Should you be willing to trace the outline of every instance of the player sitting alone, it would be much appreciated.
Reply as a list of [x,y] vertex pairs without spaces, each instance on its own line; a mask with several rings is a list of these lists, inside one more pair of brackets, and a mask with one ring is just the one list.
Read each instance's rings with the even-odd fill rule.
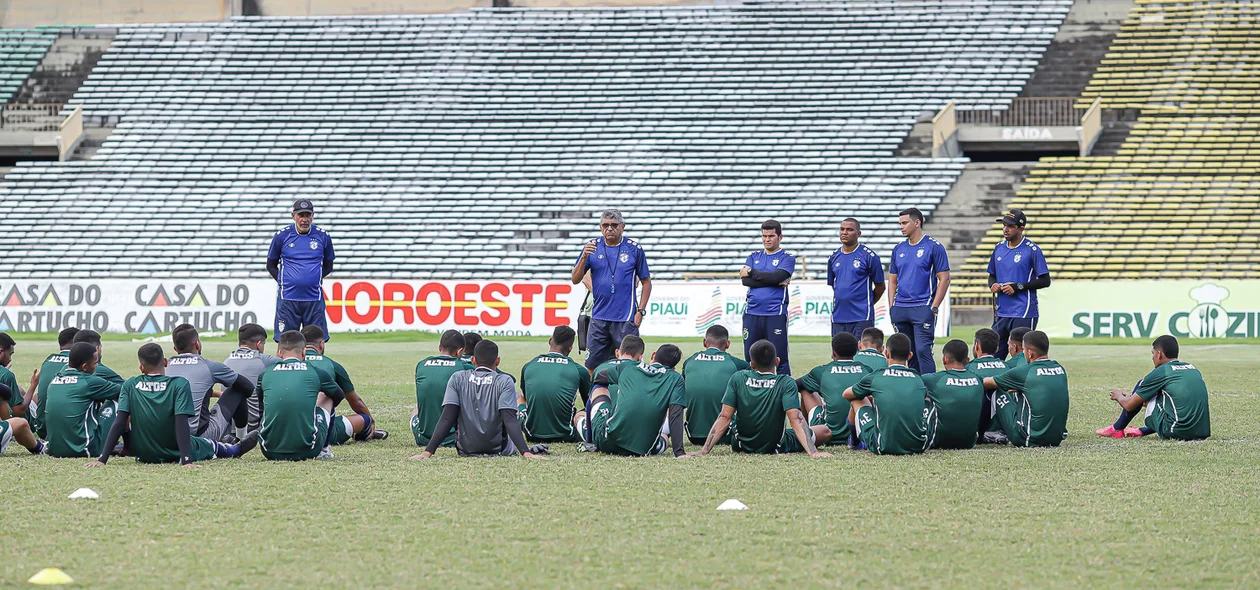
[[299,331],[291,330],[280,334],[278,349],[280,361],[270,366],[260,375],[256,395],[261,395],[263,413],[259,444],[265,457],[270,460],[284,460],[295,461],[333,458],[329,445],[343,444],[365,430],[366,424],[361,415],[333,416],[335,408],[344,398],[344,393],[329,374],[304,360],[305,338]]
[[[36,437],[27,419],[16,417],[0,420],[0,455],[4,452],[9,444],[15,440],[33,454],[41,454],[46,452],[46,445]],[[6,399],[15,395],[8,385],[0,383],[0,399]]]
[[[1179,344],[1174,336],[1166,335],[1157,338],[1152,344],[1152,358],[1155,368],[1136,384],[1132,392],[1127,393],[1120,389],[1111,390],[1111,398],[1121,406],[1120,418],[1113,424],[1096,432],[1100,436],[1117,438],[1158,434],[1160,438],[1179,440],[1201,440],[1210,437],[1210,417],[1207,388],[1201,372],[1193,365],[1179,360]],[[1127,426],[1145,405],[1145,427]]]
[[[452,375],[458,371],[474,369],[474,365],[464,360],[462,356],[466,341],[465,335],[456,330],[447,330],[441,336],[438,347],[438,355],[427,357],[416,364],[415,376],[416,409],[413,410],[410,424],[415,442],[418,447],[424,448],[435,435],[435,429],[441,417],[446,389]],[[455,443],[455,435],[453,428],[438,435],[440,446],[453,447]]]
[[353,441],[382,440],[389,436],[386,431],[375,428],[375,421],[366,404],[358,394],[344,366],[324,354],[326,347],[326,334],[319,325],[307,325],[302,328],[301,332],[306,340],[306,347],[303,355],[306,362],[331,375],[336,383],[342,390],[345,396],[345,402],[365,425],[362,429],[356,429]]
[[832,337],[832,362],[816,367],[798,381],[801,401],[811,427],[823,425],[829,429],[828,437],[819,437],[819,445],[837,445],[846,444],[855,449],[859,446],[853,426],[854,415],[851,404],[843,397],[844,391],[862,379],[873,369],[853,359],[859,350],[859,341],[850,332],[841,332]]
[[859,441],[873,453],[883,455],[904,455],[922,453],[927,446],[927,423],[928,404],[926,388],[919,374],[909,368],[908,363],[912,357],[912,342],[906,334],[895,333],[886,341],[885,354],[889,367],[868,373],[856,384],[846,389],[843,395],[853,405],[855,418],[854,424]]
[[1023,338],[1032,330],[1026,327],[1017,327],[1011,330],[1007,345],[1010,352],[1010,357],[1004,361],[1008,368],[1013,368],[1027,364],[1028,360],[1024,352]]
[[1012,445],[1023,447],[1058,447],[1067,434],[1066,425],[1069,408],[1068,378],[1065,368],[1047,357],[1050,345],[1048,336],[1043,332],[1033,330],[1024,334],[1021,345],[1028,363],[1016,366],[997,376],[984,378],[984,387],[999,390],[994,399],[997,423]]
[[[997,376],[1009,369],[1006,362],[996,357],[1000,342],[1000,336],[996,331],[989,328],[981,328],[975,332],[972,350],[974,357],[966,366],[967,370],[980,378],[982,383],[984,378]],[[985,388],[984,399],[977,431],[979,438],[978,443],[1004,444],[1008,442],[1006,435],[996,428],[994,424],[996,407],[992,403],[996,390]]]
[[[606,372],[596,376],[591,403],[589,447],[580,445],[579,450],[596,450],[603,453],[626,456],[662,455],[670,445],[676,458],[685,456],[684,441],[684,413],[686,404],[683,377],[674,370],[682,358],[681,350],[676,345],[666,344],[653,353],[651,364],[644,362],[622,369],[616,379],[618,386],[618,399],[614,405],[609,393],[610,375]],[[668,419],[668,433],[663,433],[660,425]]]
[[46,391],[46,398],[41,400],[40,410],[43,414],[47,433],[48,455],[58,458],[98,457],[102,452],[113,452],[117,449],[104,449],[104,440],[114,421],[121,385],[95,375],[99,357],[98,347],[88,342],[79,342],[71,346],[67,367],[59,372],[51,381]]
[[885,334],[881,329],[872,327],[863,330],[860,341],[858,353],[854,356],[854,360],[865,365],[872,371],[887,368],[888,364],[884,349]]
[[[192,436],[190,422],[196,411],[190,386],[186,378],[166,376],[167,363],[162,347],[154,342],[140,346],[137,355],[141,374],[125,381],[122,387],[115,420],[105,440],[104,449],[112,449],[125,431],[130,432],[127,453],[141,463],[178,463],[196,468],[197,462],[217,458],[238,458],[253,449],[257,442],[257,432],[249,433],[236,445],[228,445],[205,438]],[[97,460],[86,464],[90,467],[104,466],[109,458],[110,452],[102,452]]]
[[[692,355],[683,363],[682,370],[687,404],[686,421],[687,436],[692,444],[699,446],[704,444],[711,429],[721,412],[723,397],[730,379],[736,372],[752,368],[746,361],[727,352],[730,346],[728,329],[723,326],[716,324],[707,329],[703,341],[705,349]],[[724,433],[717,444],[730,444],[729,433]]]
[[566,325],[555,327],[549,342],[549,352],[538,356],[526,363],[522,368],[517,408],[527,441],[533,443],[577,443],[583,441],[580,431],[585,430],[585,411],[576,411],[575,404],[580,395],[584,406],[591,390],[591,376],[585,366],[569,357],[576,340],[576,331]]
[[[732,451],[737,452],[759,454],[775,454],[806,452],[812,457],[831,457],[829,453],[821,452],[816,448],[815,438],[824,443],[831,438],[831,430],[823,424],[812,429],[807,425],[800,408],[800,398],[795,380],[788,375],[777,374],[778,357],[774,344],[765,339],[755,342],[749,349],[751,369],[738,371],[729,379],[722,403],[722,410],[712,427],[702,449],[694,454],[707,455],[731,426]],[[784,429],[785,415],[791,428]]]
[[[496,371],[500,362],[498,345],[492,341],[482,339],[476,346],[473,353],[476,369],[456,371],[449,379],[443,403],[443,412],[434,431],[440,434],[455,429],[455,449],[460,456],[508,456],[520,453],[525,458],[544,459],[545,445],[530,448],[525,442],[518,416],[516,387],[510,375]],[[433,436],[422,453],[412,456],[411,461],[431,458],[442,442],[442,437]]]
[[977,428],[983,408],[984,390],[981,380],[977,375],[967,370],[968,348],[964,341],[955,339],[948,342],[942,349],[942,363],[944,370],[922,376],[931,404],[927,420],[929,449],[969,449],[975,446],[978,434]]

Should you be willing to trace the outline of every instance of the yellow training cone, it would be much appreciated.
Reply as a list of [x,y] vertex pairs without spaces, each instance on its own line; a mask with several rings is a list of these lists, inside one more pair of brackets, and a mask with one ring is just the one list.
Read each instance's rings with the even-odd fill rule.
[[73,579],[60,569],[55,567],[43,569],[28,580],[29,583],[39,585],[65,585],[73,583]]

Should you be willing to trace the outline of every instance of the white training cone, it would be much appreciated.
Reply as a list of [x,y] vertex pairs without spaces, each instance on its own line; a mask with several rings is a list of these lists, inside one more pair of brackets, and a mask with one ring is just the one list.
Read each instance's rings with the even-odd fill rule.
[[746,510],[749,508],[737,499],[727,499],[716,509],[720,511],[737,510]]
[[60,569],[55,567],[43,569],[28,580],[28,583],[38,585],[66,585],[74,583],[73,579]]
[[80,488],[68,496],[69,498],[74,499],[86,498],[87,499],[99,499],[99,494],[88,488]]

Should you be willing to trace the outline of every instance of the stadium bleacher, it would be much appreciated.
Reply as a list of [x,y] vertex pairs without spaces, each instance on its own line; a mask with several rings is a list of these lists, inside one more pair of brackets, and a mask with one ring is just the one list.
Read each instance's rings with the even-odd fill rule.
[[0,104],[10,101],[53,44],[57,36],[54,30],[0,29]]
[[[1078,104],[1086,104],[1099,96],[1105,108],[1138,109],[1143,114],[1115,157],[1044,158],[1020,189],[1011,206],[1025,210],[1031,220],[1027,236],[1043,247],[1054,277],[1068,279],[1211,278],[1260,278],[1260,97],[1260,68],[1255,61],[1256,40],[1260,38],[1260,3],[1174,2],[1138,1]],[[954,295],[964,302],[981,303],[990,300],[983,273],[994,244],[1001,239],[1001,227],[996,224],[966,262],[966,272],[955,284]]]
[[[852,215],[864,221],[865,242],[885,254],[899,239],[895,212],[911,205],[930,213],[950,189],[966,161],[892,157],[918,116],[935,111],[951,99],[983,107],[1016,97],[1071,5],[1071,0],[990,0],[903,2],[876,1],[659,8],[489,9],[457,14],[406,17],[240,18],[217,24],[124,26],[75,98],[87,119],[115,125],[114,134],[90,161],[19,166],[0,187],[8,209],[0,224],[10,241],[9,277],[170,275],[261,276],[264,249],[296,197],[315,200],[318,223],[335,233],[340,271],[353,276],[511,278],[564,276],[604,206],[626,210],[630,235],[648,248],[656,277],[731,271],[758,244],[758,223],[773,216],[788,227],[787,246],[818,266],[837,245],[838,221]],[[76,232],[100,235],[84,252]]]

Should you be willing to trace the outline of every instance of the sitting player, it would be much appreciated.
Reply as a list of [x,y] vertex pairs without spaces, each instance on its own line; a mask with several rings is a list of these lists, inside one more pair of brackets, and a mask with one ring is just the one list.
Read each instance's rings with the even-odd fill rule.
[[0,332],[0,385],[7,386],[9,394],[0,395],[0,421],[12,417],[25,417],[28,398],[33,395],[37,381],[37,374],[32,377],[30,389],[25,392],[18,385],[16,375],[8,368],[12,361],[16,343],[10,335]]
[[854,360],[859,348],[859,342],[851,333],[841,332],[832,338],[832,362],[815,368],[798,381],[801,401],[811,426],[825,425],[829,431],[825,444],[833,445],[846,444],[855,449],[859,446],[852,425],[854,418],[851,405],[843,396],[844,391],[859,381],[872,370],[866,365]]
[[305,338],[300,332],[292,330],[280,334],[278,352],[281,361],[267,368],[259,378],[256,394],[262,396],[263,417],[259,440],[263,454],[267,459],[298,461],[318,458],[325,459],[333,457],[328,445],[344,444],[356,434],[365,430],[366,424],[359,415],[333,416],[334,408],[344,397],[344,393],[330,375],[304,360]]
[[[817,451],[815,437],[824,441],[830,437],[830,430],[824,425],[812,429],[807,425],[800,409],[800,399],[796,383],[790,376],[775,373],[779,362],[773,343],[763,339],[754,343],[749,350],[752,368],[736,372],[729,380],[722,402],[722,411],[712,426],[702,449],[694,455],[707,455],[732,425],[732,451],[759,454],[776,454],[798,452],[806,452],[812,457],[830,457],[828,453]],[[784,415],[791,427],[784,430]],[[857,343],[850,333],[844,332],[845,336]]]
[[306,340],[306,347],[303,355],[306,362],[331,375],[345,395],[345,401],[351,411],[356,413],[366,426],[361,430],[357,430],[353,441],[382,440],[388,436],[387,431],[375,429],[375,421],[367,405],[358,394],[344,366],[324,354],[326,343],[325,331],[320,326],[311,324],[303,327],[301,332]]
[[907,366],[913,355],[911,339],[904,334],[896,333],[887,339],[885,353],[889,366],[867,374],[856,384],[846,389],[843,395],[855,409],[855,427],[859,440],[873,453],[883,455],[902,455],[922,453],[926,449],[927,441],[926,417],[928,412],[927,392],[920,375]]
[[[137,353],[141,374],[124,381],[119,399],[116,418],[105,440],[104,449],[113,449],[124,431],[129,431],[128,453],[142,463],[167,463],[178,462],[182,465],[198,466],[196,462],[216,458],[237,458],[252,450],[257,442],[257,433],[248,434],[235,446],[191,435],[191,419],[196,411],[190,387],[185,378],[166,376],[167,361],[161,346],[155,343],[149,343],[140,347]],[[104,466],[109,458],[110,452],[102,452],[97,460],[86,464],[90,467]]]
[[[268,336],[266,329],[257,323],[248,323],[241,326],[238,331],[238,349],[230,353],[223,364],[255,385],[264,369],[280,359],[264,352]],[[247,431],[255,431],[260,428],[261,412],[258,396],[251,395],[247,402],[249,415],[246,430],[237,429],[236,437],[241,440]]]
[[[687,435],[693,445],[703,445],[707,438],[722,409],[722,400],[731,376],[737,372],[752,368],[747,361],[726,352],[730,346],[728,329],[723,326],[716,324],[707,329],[703,340],[704,350],[694,354],[685,361],[682,368],[687,406],[686,421]],[[730,433],[723,433],[716,444],[730,444]]]
[[1011,356],[1005,362],[1008,368],[1014,368],[1028,363],[1029,362],[1024,353],[1024,349],[1023,340],[1026,334],[1031,331],[1029,328],[1020,326],[1011,330],[1007,344]]
[[92,345],[96,348],[97,364],[94,375],[102,378],[114,383],[121,385],[123,381],[122,377],[108,367],[103,364],[103,342],[100,334],[93,330],[79,330],[74,335],[72,343],[87,343]]
[[[637,365],[642,359],[645,349],[645,344],[641,337],[631,334],[627,334],[623,338],[618,348],[614,352],[614,357],[596,367],[591,376],[597,376],[602,373],[608,372],[611,380],[608,387],[612,399],[616,400],[617,386],[615,377],[624,367]],[[589,408],[589,398],[585,403]]]
[[476,345],[483,339],[481,335],[472,331],[463,333],[464,343],[463,353],[460,359],[472,366],[474,366],[473,352]]
[[[70,348],[74,345],[79,329],[71,327],[62,330],[58,335],[59,352],[48,356],[42,364],[38,372],[38,384],[35,398],[28,404],[27,413],[31,421],[31,425],[39,438],[47,440],[47,429],[41,414],[38,409],[50,383],[68,365]],[[104,378],[121,386],[123,379],[108,368],[98,364],[96,376]],[[88,336],[89,343],[96,347],[98,356],[102,349],[99,333],[94,338]]]
[[576,341],[576,332],[566,324],[555,328],[549,342],[549,352],[538,356],[526,363],[522,368],[518,398],[518,411],[527,441],[540,443],[581,442],[580,429],[584,429],[585,411],[576,411],[575,402],[580,397],[585,407],[591,388],[591,374],[583,365],[569,357]]
[[854,358],[854,360],[866,366],[872,371],[889,367],[885,357],[884,346],[885,335],[881,329],[872,327],[863,330],[858,351]]
[[[201,354],[202,346],[197,329],[189,324],[181,324],[172,331],[172,343],[176,354],[169,359],[166,374],[172,377],[182,377],[187,381],[192,392],[194,408],[197,413],[190,421],[193,435],[220,442],[226,437],[234,437],[233,422],[239,427],[246,427],[248,423],[248,402],[243,401],[254,393],[255,383],[238,374],[223,363],[204,358]],[[219,402],[212,411],[210,405],[212,390],[217,383],[224,389]]]
[[[1201,440],[1210,437],[1210,417],[1207,388],[1201,373],[1194,365],[1179,360],[1179,344],[1174,336],[1165,335],[1157,338],[1152,344],[1152,360],[1155,366],[1128,394],[1120,389],[1112,390],[1111,396],[1122,408],[1119,419],[1112,425],[1097,431],[1098,435],[1106,437],[1144,436],[1154,433],[1165,439],[1186,440]],[[1146,409],[1145,426],[1139,428],[1127,426],[1144,405]]]
[[[416,445],[422,448],[428,446],[443,412],[443,402],[448,384],[452,375],[458,371],[471,370],[475,367],[461,358],[465,345],[465,335],[455,330],[446,330],[439,340],[438,355],[427,357],[418,363],[415,370],[415,389],[417,405],[411,416],[411,427]],[[455,443],[455,434],[453,430],[447,430],[439,438],[439,445],[446,447],[453,447]]]
[[[526,458],[545,459],[546,446],[526,447],[518,416],[516,387],[511,377],[496,370],[500,362],[498,345],[492,341],[482,339],[477,345],[473,355],[476,369],[456,371],[451,377],[446,388],[442,414],[434,432],[448,432],[454,427],[456,452],[461,456],[506,456],[520,454]],[[436,436],[431,438],[423,452],[409,458],[413,460],[428,459],[434,455],[442,440]]]
[[984,390],[979,377],[966,369],[968,358],[968,348],[964,341],[955,339],[948,342],[942,349],[942,365],[945,370],[922,376],[931,404],[927,421],[929,449],[969,449],[975,446],[977,439],[977,426],[983,408]]
[[1024,447],[1058,447],[1067,435],[1066,424],[1069,408],[1068,378],[1065,369],[1058,363],[1048,358],[1050,343],[1047,335],[1040,331],[1029,331],[1024,334],[1021,344],[1027,363],[1016,366],[997,376],[984,378],[984,387],[999,390],[994,399],[997,422],[1013,446]]
[[[1000,341],[1000,334],[989,328],[981,328],[975,332],[972,350],[975,358],[966,365],[966,370],[974,374],[982,380],[987,377],[993,377],[1007,370],[1007,363],[995,357]],[[1008,442],[1006,436],[993,425],[996,406],[991,403],[996,390],[985,389],[983,404],[977,431],[979,438],[977,442],[997,444],[1004,444]]]
[[93,457],[115,450],[104,448],[104,440],[114,421],[121,388],[120,384],[95,375],[99,351],[96,346],[87,342],[79,342],[71,346],[67,367],[58,372],[51,380],[40,403],[40,409],[47,432],[48,454],[58,458]]
[[653,355],[651,363],[641,363],[623,369],[617,377],[619,387],[617,403],[613,404],[608,392],[609,376],[604,373],[596,377],[590,416],[590,447],[583,445],[578,450],[596,450],[604,453],[627,456],[642,456],[663,454],[668,446],[660,425],[668,418],[668,430],[675,457],[685,456],[683,418],[686,404],[683,378],[674,369],[682,359],[681,351],[674,344],[662,345]]

